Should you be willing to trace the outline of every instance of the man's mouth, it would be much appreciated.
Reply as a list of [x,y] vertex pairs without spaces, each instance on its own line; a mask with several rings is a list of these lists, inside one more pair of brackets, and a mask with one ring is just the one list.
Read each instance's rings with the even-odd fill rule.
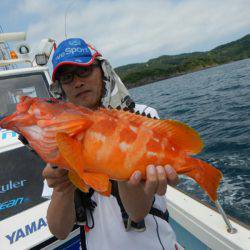
[[76,95],[75,97],[77,98],[78,97],[82,95],[83,94],[85,94],[91,91],[89,90],[85,90],[83,91],[82,91],[77,94]]

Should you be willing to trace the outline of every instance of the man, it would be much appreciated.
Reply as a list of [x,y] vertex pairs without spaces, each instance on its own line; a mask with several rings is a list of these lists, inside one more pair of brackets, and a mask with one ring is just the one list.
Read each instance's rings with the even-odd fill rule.
[[[84,222],[89,227],[85,227],[85,231],[91,229],[86,235],[87,249],[171,249],[175,249],[175,236],[170,226],[163,217],[149,214],[153,203],[154,209],[163,214],[166,209],[166,201],[164,196],[168,183],[173,184],[177,183],[177,174],[171,166],[148,166],[146,172],[147,178],[146,182],[141,182],[141,175],[140,171],[135,171],[129,180],[125,182],[113,182],[113,190],[118,190],[108,198],[95,192],[92,196],[84,194],[77,190],[68,179],[67,171],[48,164],[43,171],[43,175],[47,181],[49,187],[54,188],[47,214],[48,225],[52,233],[59,239],[65,239],[81,216],[81,212],[85,212]],[[91,46],[86,44],[82,39],[74,38],[63,41],[57,48],[53,56],[52,92],[58,97],[78,105],[90,108],[94,110],[102,106],[123,109],[157,118],[157,113],[154,109],[141,105],[135,105],[127,90],[106,59],[102,57],[100,53]],[[87,224],[91,218],[93,225]],[[86,212],[87,205],[90,213]]]

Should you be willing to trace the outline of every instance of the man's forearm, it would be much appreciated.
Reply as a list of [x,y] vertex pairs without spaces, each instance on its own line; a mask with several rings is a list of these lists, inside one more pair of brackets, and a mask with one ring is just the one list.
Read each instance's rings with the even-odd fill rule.
[[137,222],[141,221],[149,212],[151,208],[153,199],[153,196],[149,195],[146,195],[144,191],[142,186],[134,187],[133,188],[129,187],[127,183],[125,182],[118,182],[118,188],[120,197],[123,204],[124,208],[128,214],[132,221]]
[[47,219],[49,228],[52,234],[56,236],[59,239],[65,239],[71,231],[74,225],[76,216],[75,214],[74,199],[74,190],[70,190],[70,191],[66,193],[58,192],[54,190],[52,196],[50,204],[47,213]]

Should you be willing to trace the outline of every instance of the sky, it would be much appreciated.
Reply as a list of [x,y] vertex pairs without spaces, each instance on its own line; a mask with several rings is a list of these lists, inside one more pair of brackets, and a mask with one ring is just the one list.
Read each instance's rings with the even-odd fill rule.
[[42,38],[54,38],[58,45],[65,37],[65,15],[66,17],[66,37],[81,37],[100,51],[111,63],[115,67],[132,63],[145,62],[150,59],[163,55],[171,55],[189,52],[209,50],[219,45],[236,40],[250,33],[250,0],[134,0],[0,0],[0,24],[4,32],[12,32],[27,31],[27,40],[31,45],[33,52]]

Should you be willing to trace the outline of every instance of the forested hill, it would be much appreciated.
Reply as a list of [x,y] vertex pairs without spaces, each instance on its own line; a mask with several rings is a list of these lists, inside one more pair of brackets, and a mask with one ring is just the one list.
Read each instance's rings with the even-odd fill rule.
[[196,52],[170,56],[166,55],[161,56],[157,58],[151,59],[145,63],[128,64],[124,66],[118,67],[115,70],[121,78],[128,88],[130,88],[142,85],[156,81],[183,74],[226,63],[243,59],[250,58],[250,34],[245,36],[240,39],[217,47],[209,51],[205,52]]

